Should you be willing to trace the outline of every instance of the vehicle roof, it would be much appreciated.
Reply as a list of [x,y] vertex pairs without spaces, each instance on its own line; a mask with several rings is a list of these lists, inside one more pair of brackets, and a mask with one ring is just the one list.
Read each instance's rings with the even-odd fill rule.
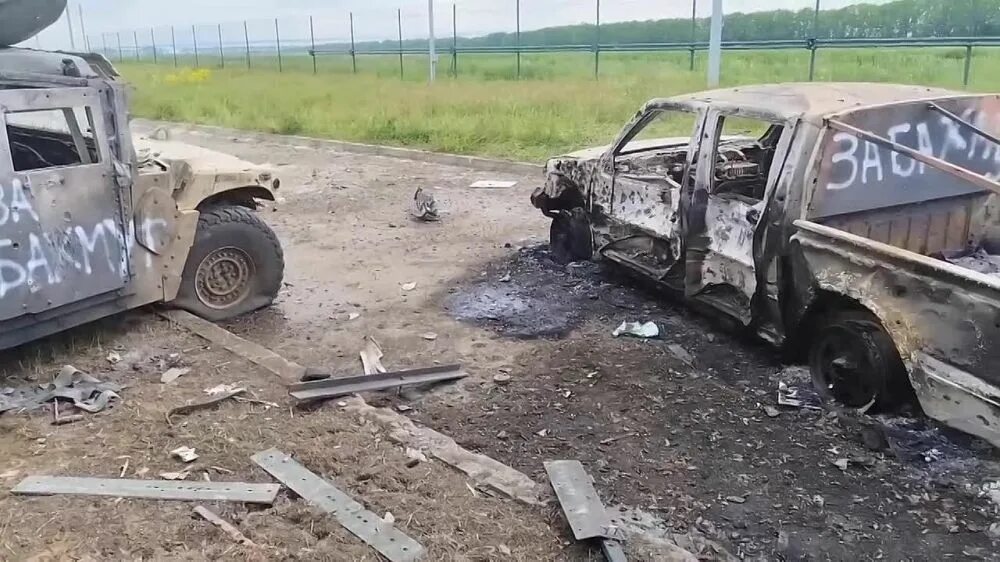
[[81,77],[88,78],[98,77],[98,73],[80,56],[70,53],[56,52],[17,48],[6,48],[0,47],[0,73],[64,76],[63,61],[70,59],[80,71]]
[[734,106],[753,110],[782,118],[801,116],[809,120],[818,120],[828,116],[857,108],[925,99],[969,95],[961,92],[923,86],[874,83],[796,83],[753,85],[707,91],[654,100],[650,105],[681,103],[690,103]]

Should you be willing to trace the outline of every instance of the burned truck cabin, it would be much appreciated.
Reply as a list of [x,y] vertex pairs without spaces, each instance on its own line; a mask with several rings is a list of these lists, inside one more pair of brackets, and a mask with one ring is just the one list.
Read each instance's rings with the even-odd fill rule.
[[85,108],[78,109],[66,108],[58,110],[47,110],[16,113],[8,113],[6,121],[6,130],[10,149],[13,168],[16,172],[95,163],[100,160],[99,150],[94,138],[93,120],[89,110]]
[[915,397],[930,416],[1000,444],[1000,255],[1000,121],[1000,97],[909,86],[874,84],[794,84],[737,88],[650,101],[610,146],[557,157],[548,163],[546,184],[533,194],[533,203],[552,219],[552,253],[570,259],[601,258],[621,265],[722,313],[767,340],[802,353],[820,393],[856,407],[890,409]]

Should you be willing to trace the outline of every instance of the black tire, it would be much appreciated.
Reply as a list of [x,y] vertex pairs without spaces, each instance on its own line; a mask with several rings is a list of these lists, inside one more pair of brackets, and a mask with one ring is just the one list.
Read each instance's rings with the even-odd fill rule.
[[578,207],[570,211],[559,212],[553,219],[550,228],[550,251],[554,260],[562,264],[566,264],[576,261],[586,261],[592,259],[593,249],[592,238],[589,221],[586,212],[583,208]]
[[211,321],[225,320],[271,305],[276,297],[282,285],[284,266],[283,250],[274,232],[249,208],[238,206],[215,206],[202,211],[199,220],[195,240],[187,259],[177,299],[170,303]]
[[875,316],[865,310],[847,310],[830,313],[816,328],[812,335],[809,353],[810,371],[815,389],[825,398],[832,399],[854,408],[866,408],[872,412],[883,412],[895,410],[910,400],[912,394],[905,368],[892,339]]

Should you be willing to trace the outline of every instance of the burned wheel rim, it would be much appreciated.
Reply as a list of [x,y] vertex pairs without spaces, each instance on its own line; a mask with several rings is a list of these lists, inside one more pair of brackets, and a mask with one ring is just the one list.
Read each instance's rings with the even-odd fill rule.
[[245,251],[234,247],[225,247],[210,252],[199,264],[195,278],[195,289],[199,300],[207,306],[216,309],[223,309],[231,307],[243,301],[250,292],[251,282],[255,273],[255,266],[253,261]]
[[831,326],[823,334],[813,351],[811,370],[821,391],[847,406],[859,408],[872,404],[879,396],[880,391],[884,385],[884,374],[872,343],[866,333],[854,330],[846,326]]

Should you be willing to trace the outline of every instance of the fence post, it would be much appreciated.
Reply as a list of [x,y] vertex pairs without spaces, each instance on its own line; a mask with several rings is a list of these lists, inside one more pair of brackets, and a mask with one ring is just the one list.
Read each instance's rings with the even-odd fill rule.
[[277,53],[279,73],[283,71],[283,65],[281,47],[280,35],[279,26],[279,22],[278,18],[275,18],[275,33]]
[[596,13],[595,40],[594,45],[595,59],[594,74],[595,80],[599,78],[600,34],[600,0],[596,0]]
[[110,52],[107,45],[107,40],[106,33],[102,32],[101,35],[101,39],[103,47],[102,50],[102,54],[106,57],[110,59]]
[[141,61],[140,49],[139,48],[137,30],[133,30],[133,38],[134,42],[135,52],[136,61]]
[[817,45],[819,22],[821,4],[821,0],[816,0],[812,29],[812,41],[810,44],[810,58],[809,75],[808,79],[810,82],[814,80],[815,68]]
[[71,12],[68,8],[66,11],[66,17],[68,26],[71,49],[76,52],[75,38]]
[[723,4],[722,0],[712,0],[712,9],[708,61],[708,88],[714,88],[719,86],[721,76],[722,42],[723,27],[724,25]]
[[119,55],[118,60],[120,63],[123,62],[123,50],[121,40],[121,31],[117,32],[116,31],[117,46]]
[[173,59],[175,68],[178,67],[178,61],[176,39],[175,30],[174,26],[171,26],[171,36]]
[[404,64],[403,41],[402,31],[401,14],[401,9],[397,9],[398,35],[399,57],[400,74],[400,78],[403,79],[404,77]]
[[311,47],[312,62],[313,66],[314,74],[318,74],[318,69],[316,55],[316,48],[314,28],[314,23],[313,16],[309,16],[310,35]]
[[158,64],[158,56],[156,43],[155,32],[154,28],[150,28],[150,32],[152,52],[153,60],[154,64]]
[[453,34],[452,57],[453,75],[456,79],[458,76],[458,68],[457,63],[458,59],[457,42],[457,4],[453,3]]
[[516,74],[518,81],[521,76],[521,37],[520,14],[520,0],[515,0],[516,8],[516,65],[517,67]]
[[357,73],[355,42],[353,12],[349,12],[349,19],[350,31],[351,47],[350,52],[352,60],[352,69],[353,73]]
[[692,0],[692,6],[691,29],[690,39],[691,43],[690,48],[690,70],[693,72],[695,68],[695,57],[696,51],[695,47],[697,31],[697,0]]
[[225,67],[224,49],[223,42],[222,27],[221,23],[217,24],[219,44],[220,60],[220,66],[223,70]]
[[972,57],[972,43],[966,46],[966,53],[964,66],[963,85],[968,88],[970,81],[970,77]]
[[192,34],[194,50],[195,60],[195,67],[200,69],[200,64],[198,43],[197,38],[196,27],[192,24]]
[[89,38],[87,34],[84,20],[83,13],[82,2],[78,7],[79,18],[78,19],[80,26],[85,48],[88,52],[92,50],[91,47]]
[[251,68],[251,53],[249,40],[248,29],[248,24],[246,20],[242,23],[244,24],[245,44],[246,49],[247,65],[247,69],[250,70]]

